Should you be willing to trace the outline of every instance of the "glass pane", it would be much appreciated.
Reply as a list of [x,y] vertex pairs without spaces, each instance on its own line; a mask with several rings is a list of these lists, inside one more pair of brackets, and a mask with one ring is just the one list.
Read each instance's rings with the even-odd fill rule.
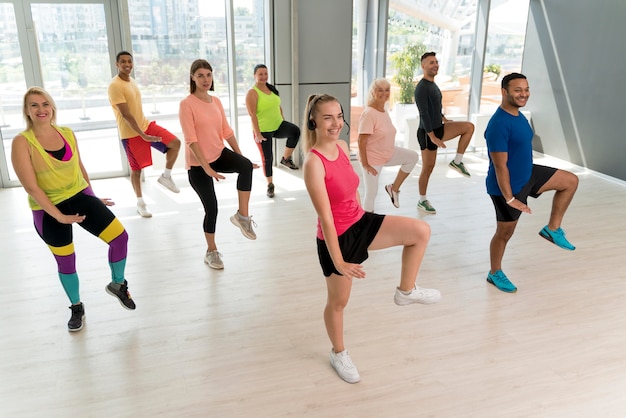
[[512,72],[520,72],[521,68],[528,14],[529,1],[515,0],[502,1],[492,2],[490,12],[489,25],[481,99],[480,113],[493,114],[501,102],[501,77]]
[[419,0],[402,4],[400,9],[390,6],[388,28],[387,60],[388,75],[394,82],[395,91],[394,100],[399,103],[413,103],[413,90],[415,84],[421,76],[419,61],[413,71],[413,78],[399,79],[396,76],[399,70],[400,54],[408,52],[408,47],[417,46],[418,55],[427,51],[435,51],[440,64],[438,74],[435,80],[443,95],[443,111],[445,115],[458,119],[466,119],[468,111],[469,89],[469,80],[475,28],[477,4],[476,0],[462,0],[458,2],[435,2]]
[[76,132],[83,161],[90,174],[100,178],[104,174],[121,173],[123,169],[123,162],[117,133],[115,129],[114,116],[107,97],[107,89],[111,78],[105,13],[103,4],[50,4],[41,3],[30,5],[37,36],[44,86],[54,99],[58,109],[57,121],[59,125],[70,126]]
[[[237,138],[244,154],[249,158],[260,161],[259,151],[253,139],[251,121],[245,105],[245,98],[248,91],[255,83],[254,74],[254,67],[258,64],[269,65],[265,61],[264,47],[265,43],[264,28],[264,9],[262,0],[234,0],[233,4],[234,10],[235,34],[235,47],[237,102],[238,126],[239,130]],[[288,100],[281,93],[282,100]],[[274,83],[270,78],[269,83]],[[271,67],[269,73],[272,74]]]
[[[17,177],[10,163],[11,146],[12,138],[25,127],[22,115],[22,101],[26,86],[20,49],[18,39],[17,29],[13,5],[6,3],[0,3],[0,92],[0,129],[5,155],[7,159],[6,164],[9,180],[16,181]],[[6,166],[3,162],[2,167]]]

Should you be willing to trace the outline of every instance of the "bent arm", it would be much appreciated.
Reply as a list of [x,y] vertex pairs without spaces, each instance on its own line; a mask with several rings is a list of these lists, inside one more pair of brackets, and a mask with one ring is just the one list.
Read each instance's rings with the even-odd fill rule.
[[115,105],[118,110],[120,114],[126,122],[131,128],[139,136],[146,141],[151,142],[159,141],[161,138],[149,136],[145,134],[132,114],[129,107],[127,103],[120,103]]
[[12,144],[11,159],[13,167],[20,182],[28,195],[32,197],[44,211],[58,221],[61,222],[65,215],[52,203],[44,191],[38,185],[35,171],[33,167],[27,140],[23,136],[19,135],[14,138]]
[[497,182],[502,195],[507,202],[513,197],[513,194],[510,181],[510,175],[509,170],[507,165],[508,157],[508,152],[491,152],[490,155],[494,166]]
[[254,131],[255,138],[261,139],[262,135],[259,127],[257,115],[256,116],[257,111],[258,93],[254,89],[250,89],[246,96],[246,107],[251,119],[253,131]]

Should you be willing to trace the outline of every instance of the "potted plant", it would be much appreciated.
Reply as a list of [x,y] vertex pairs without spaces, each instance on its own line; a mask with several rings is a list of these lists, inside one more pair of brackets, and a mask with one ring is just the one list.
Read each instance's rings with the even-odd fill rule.
[[400,91],[395,104],[396,126],[400,132],[404,132],[406,118],[417,117],[417,109],[414,103],[415,78],[417,69],[421,66],[421,55],[426,52],[425,44],[419,43],[407,45],[401,50],[393,54],[390,58],[396,72],[392,80],[400,89]]

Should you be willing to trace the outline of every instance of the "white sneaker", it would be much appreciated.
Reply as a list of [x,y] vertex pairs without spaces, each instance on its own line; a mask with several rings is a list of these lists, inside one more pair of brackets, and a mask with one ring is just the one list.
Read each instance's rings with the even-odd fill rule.
[[256,224],[250,215],[247,220],[241,218],[241,217],[237,211],[230,219],[231,223],[236,226],[239,227],[243,235],[247,238],[251,240],[256,240],[257,236],[252,227],[252,225],[256,226]]
[[429,304],[433,304],[437,302],[441,299],[441,294],[439,290],[435,289],[420,288],[416,285],[409,294],[405,294],[398,288],[396,288],[394,299],[394,302],[398,305],[402,306],[414,303]]
[[399,191],[397,192],[393,191],[393,186],[394,185],[390,184],[385,186],[385,189],[387,193],[390,197],[391,201],[394,206],[394,207],[398,208],[400,207],[399,196]]
[[349,383],[356,383],[360,381],[360,376],[356,367],[353,363],[349,355],[347,349],[339,353],[335,353],[333,348],[331,349],[330,358],[330,363],[334,370],[336,371],[340,378]]
[[224,266],[223,262],[221,258],[221,253],[220,253],[216,250],[212,251],[207,251],[204,260],[204,262],[212,268],[215,269],[220,270],[224,268]]
[[177,187],[173,181],[172,177],[164,177],[163,174],[158,178],[158,183],[162,185],[168,189],[169,190],[175,193],[179,193],[180,191],[181,190]]
[[141,217],[148,218],[152,217],[152,213],[148,210],[146,205],[144,202],[143,204],[139,203],[137,205],[137,211],[140,215]]

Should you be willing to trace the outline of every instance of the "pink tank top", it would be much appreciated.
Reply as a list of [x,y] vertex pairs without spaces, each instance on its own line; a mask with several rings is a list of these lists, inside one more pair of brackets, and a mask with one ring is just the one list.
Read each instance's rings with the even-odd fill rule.
[[[329,160],[320,153],[314,149],[310,150],[319,157],[323,164],[325,169],[325,175],[324,179],[334,220],[335,227],[338,237],[342,234],[362,217],[365,213],[358,201],[356,195],[359,183],[359,178],[352,166],[348,157],[338,144],[339,154],[337,159],[333,161]],[[318,217],[317,228],[317,237],[324,240],[321,224]]]

